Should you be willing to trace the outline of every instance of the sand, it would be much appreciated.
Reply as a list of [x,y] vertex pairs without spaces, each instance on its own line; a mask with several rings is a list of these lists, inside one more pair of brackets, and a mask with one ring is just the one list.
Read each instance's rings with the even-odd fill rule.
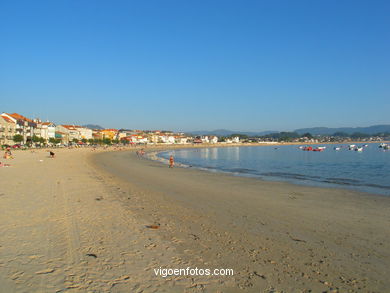
[[[345,190],[308,187],[276,182],[271,182],[182,168],[169,169],[166,165],[137,157],[133,151],[114,152],[100,151],[93,152],[89,149],[60,149],[55,159],[48,159],[48,152],[40,151],[33,153],[26,151],[15,152],[15,160],[6,160],[13,166],[0,169],[0,234],[0,276],[1,292],[387,292],[390,287],[390,198]],[[155,275],[153,269],[160,268],[232,268],[235,276],[176,276],[165,278]],[[159,227],[151,230],[150,225]]]

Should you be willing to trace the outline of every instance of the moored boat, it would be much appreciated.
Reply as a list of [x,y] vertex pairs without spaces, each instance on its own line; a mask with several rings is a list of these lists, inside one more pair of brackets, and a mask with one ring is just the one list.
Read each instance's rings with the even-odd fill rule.
[[355,151],[362,152],[363,151],[363,147],[357,147],[356,146]]

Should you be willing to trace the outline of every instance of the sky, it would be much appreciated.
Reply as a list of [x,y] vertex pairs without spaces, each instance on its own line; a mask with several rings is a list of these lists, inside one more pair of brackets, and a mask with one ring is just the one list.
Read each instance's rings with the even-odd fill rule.
[[16,112],[31,118],[37,117],[57,123],[78,124],[98,124],[107,128],[194,130],[230,129],[243,131],[288,130],[305,127],[325,126],[332,127],[390,124],[390,1],[330,0],[307,1],[275,0],[262,1],[198,0],[181,0],[111,1],[87,0],[19,1],[0,1],[0,112]]

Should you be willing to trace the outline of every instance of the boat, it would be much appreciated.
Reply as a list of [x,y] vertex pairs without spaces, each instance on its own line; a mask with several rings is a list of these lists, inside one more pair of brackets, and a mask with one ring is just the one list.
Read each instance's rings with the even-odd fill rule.
[[362,152],[363,151],[363,147],[357,147],[356,146],[355,151]]
[[350,145],[349,146],[349,150],[354,150],[356,147],[356,145],[352,144]]
[[321,146],[317,147],[318,149],[325,150],[326,148],[326,146]]
[[385,143],[381,143],[379,146],[379,148],[386,148],[384,147],[389,146]]
[[301,150],[306,151],[312,151],[313,149],[313,147],[309,146],[310,147],[305,147]]
[[319,147],[311,150],[314,151],[318,151],[319,152],[324,151],[324,148]]
[[342,147],[334,147],[334,150],[339,151],[341,148]]

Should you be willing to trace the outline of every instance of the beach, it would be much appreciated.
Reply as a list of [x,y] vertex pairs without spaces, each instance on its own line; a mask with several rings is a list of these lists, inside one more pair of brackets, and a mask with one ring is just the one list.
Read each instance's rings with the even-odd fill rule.
[[[50,159],[44,150],[15,152],[15,159],[6,161],[12,166],[0,168],[0,200],[2,211],[0,215],[0,282],[5,292],[386,292],[390,286],[388,278],[390,271],[390,198],[347,190],[301,186],[286,183],[265,181],[197,170],[190,168],[170,168],[166,165],[137,156],[134,150],[117,151],[84,149],[56,149],[56,158]],[[165,268],[222,268],[234,270],[234,276],[173,276],[165,278],[155,274],[154,269]]]

